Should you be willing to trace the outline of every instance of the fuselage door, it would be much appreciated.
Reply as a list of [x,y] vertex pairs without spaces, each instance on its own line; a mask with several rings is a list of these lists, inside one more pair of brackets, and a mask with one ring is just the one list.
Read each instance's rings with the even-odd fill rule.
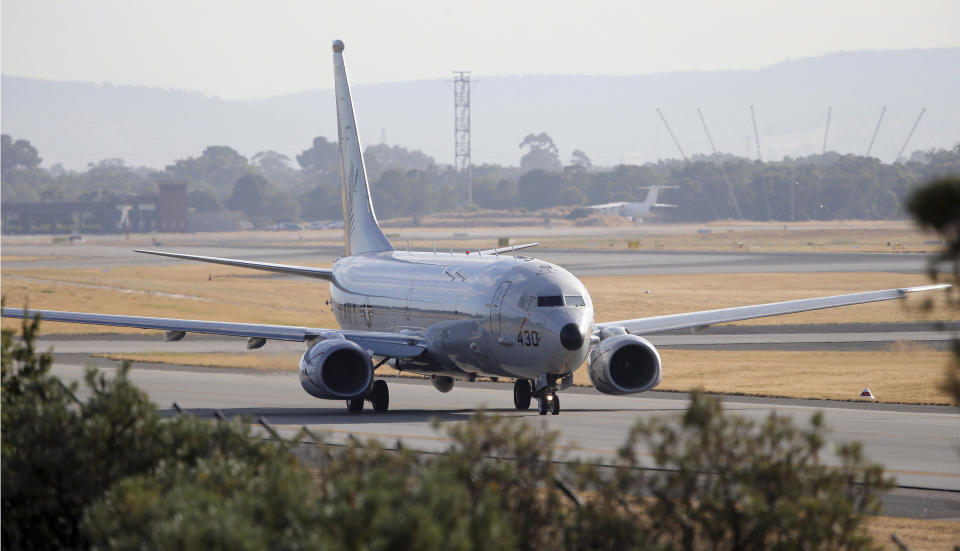
[[508,280],[500,283],[494,295],[490,308],[490,332],[495,336],[499,336],[501,333],[501,315],[503,298],[512,284]]

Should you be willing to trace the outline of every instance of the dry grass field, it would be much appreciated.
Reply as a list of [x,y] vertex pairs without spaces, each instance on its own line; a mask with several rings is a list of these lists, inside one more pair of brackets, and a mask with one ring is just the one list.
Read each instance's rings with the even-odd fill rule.
[[896,534],[907,546],[912,551],[952,550],[960,541],[960,522],[953,520],[939,520],[913,519],[889,517],[870,517],[865,524],[866,529],[875,542],[881,545],[884,550],[897,551],[902,549],[891,540],[891,534]]

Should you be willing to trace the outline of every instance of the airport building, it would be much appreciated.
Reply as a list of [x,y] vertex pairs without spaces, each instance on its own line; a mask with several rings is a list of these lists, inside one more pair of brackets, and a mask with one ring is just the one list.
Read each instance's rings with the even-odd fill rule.
[[0,215],[3,234],[61,234],[70,233],[93,234],[162,232],[188,232],[186,183],[159,183],[157,194],[146,194],[134,196],[117,196],[98,201],[34,202],[25,203],[5,202],[0,205]]

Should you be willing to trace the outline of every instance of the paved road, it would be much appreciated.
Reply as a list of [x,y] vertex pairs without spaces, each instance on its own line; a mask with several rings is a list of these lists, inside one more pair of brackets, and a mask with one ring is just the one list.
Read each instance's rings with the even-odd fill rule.
[[[480,406],[515,420],[562,431],[562,451],[571,457],[591,458],[603,462],[610,461],[634,420],[654,415],[675,415],[684,410],[687,402],[683,394],[654,392],[632,397],[605,396],[589,388],[563,392],[561,415],[540,417],[535,411],[519,412],[512,408],[511,386],[503,384],[461,383],[451,392],[443,395],[426,382],[390,380],[391,412],[379,414],[366,409],[362,414],[349,414],[341,402],[316,400],[304,393],[293,373],[259,373],[191,368],[143,368],[133,369],[132,378],[160,408],[168,408],[174,402],[198,415],[211,415],[215,408],[230,416],[246,414],[265,418],[284,434],[291,434],[303,426],[328,433],[331,441],[342,442],[349,436],[378,438],[391,445],[398,440],[417,450],[441,450],[449,443],[442,432],[433,430],[430,421],[437,418],[442,426],[467,420]],[[960,415],[954,407],[906,406],[734,397],[723,399],[727,410],[758,421],[774,411],[803,425],[815,411],[823,411],[831,431],[827,439],[833,443],[854,440],[863,442],[867,456],[883,464],[901,485],[952,491],[897,492],[894,513],[960,519],[960,440]],[[68,357],[58,360],[53,372],[67,380],[79,380],[84,368]],[[824,456],[827,464],[837,461],[830,452]],[[635,450],[641,459],[648,458],[646,449]]]

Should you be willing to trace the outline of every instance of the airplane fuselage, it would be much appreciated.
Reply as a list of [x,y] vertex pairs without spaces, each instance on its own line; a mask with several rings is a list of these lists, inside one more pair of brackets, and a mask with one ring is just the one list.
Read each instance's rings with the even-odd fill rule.
[[425,252],[387,251],[355,255],[339,259],[333,266],[333,278],[330,288],[331,306],[338,323],[345,329],[397,332],[406,331],[426,338],[430,344],[427,356],[399,365],[403,369],[415,372],[458,376],[483,375],[517,377],[532,379],[545,374],[569,375],[582,364],[589,351],[594,322],[592,301],[583,284],[566,270],[550,263],[526,257],[509,255],[491,256]]

